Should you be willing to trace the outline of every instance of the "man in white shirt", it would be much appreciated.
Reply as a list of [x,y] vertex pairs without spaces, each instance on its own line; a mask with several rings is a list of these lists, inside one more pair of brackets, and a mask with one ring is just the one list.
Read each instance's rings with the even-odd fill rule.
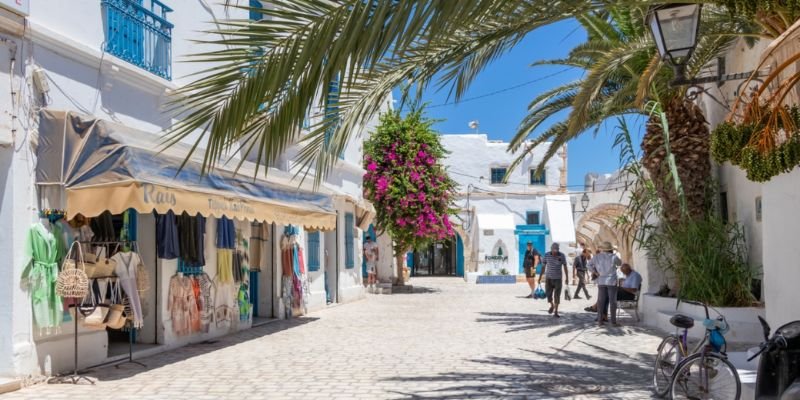
[[376,283],[377,279],[377,264],[379,257],[379,253],[378,244],[372,240],[371,236],[367,236],[366,241],[364,245],[364,256],[366,261],[367,275],[368,273],[367,284],[372,285]]
[[640,274],[632,269],[631,265],[624,263],[620,268],[620,270],[624,276],[620,285],[620,289],[617,296],[617,300],[634,300],[637,292],[642,282],[642,278]]
[[588,262],[588,268],[597,279],[598,290],[597,317],[598,325],[603,325],[605,319],[603,312],[605,307],[598,307],[601,305],[605,305],[608,300],[610,303],[611,312],[610,316],[612,325],[617,325],[616,319],[617,297],[617,266],[622,264],[620,258],[613,254],[613,245],[609,242],[604,242],[598,248],[599,252]]

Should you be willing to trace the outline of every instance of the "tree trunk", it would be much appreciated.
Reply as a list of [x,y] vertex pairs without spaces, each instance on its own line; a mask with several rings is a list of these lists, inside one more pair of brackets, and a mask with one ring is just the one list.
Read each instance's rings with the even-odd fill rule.
[[395,256],[396,260],[397,275],[396,286],[404,286],[405,282],[404,277],[404,265],[403,260],[405,252],[396,252]]

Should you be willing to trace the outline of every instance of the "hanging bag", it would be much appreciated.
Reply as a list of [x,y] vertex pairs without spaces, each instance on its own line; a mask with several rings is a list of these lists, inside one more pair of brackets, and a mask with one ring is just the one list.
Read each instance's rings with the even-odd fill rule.
[[542,299],[546,298],[546,294],[541,284],[538,284],[534,292],[534,298],[537,299]]
[[565,300],[570,301],[571,301],[571,297],[569,289],[569,287],[567,286],[564,287],[564,292]]
[[[81,248],[76,240],[71,246],[62,265],[61,271],[59,272],[56,283],[56,294],[64,298],[84,298],[89,292],[89,281],[85,271],[85,265],[83,260]],[[77,261],[73,259],[73,253],[75,248],[77,248]]]
[[119,282],[115,282],[112,288],[112,304],[110,307],[105,321],[108,328],[113,329],[120,329],[125,325],[126,319],[124,312],[125,308],[121,301],[120,286]]
[[[107,249],[104,247],[99,247],[98,250],[94,267],[93,271],[89,275],[89,277],[93,278],[115,276],[116,261],[113,260],[107,257]],[[117,244],[117,249],[119,246]]]
[[149,273],[147,269],[142,260],[141,254],[138,251],[138,243],[133,242],[136,248],[137,259],[138,257],[139,261],[136,267],[136,273],[135,277],[136,281],[137,291],[141,293],[149,290],[151,286],[150,281]]

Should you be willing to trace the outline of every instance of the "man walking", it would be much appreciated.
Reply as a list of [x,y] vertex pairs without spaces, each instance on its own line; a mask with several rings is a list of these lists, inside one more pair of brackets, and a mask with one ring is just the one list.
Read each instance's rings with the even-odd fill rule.
[[588,263],[591,258],[587,249],[583,248],[581,253],[573,260],[573,277],[577,276],[578,284],[576,289],[574,299],[581,299],[580,295],[581,288],[583,290],[587,299],[592,299],[586,287],[586,274],[588,266]]
[[556,318],[560,317],[558,310],[562,287],[562,279],[566,278],[566,284],[569,284],[567,263],[565,255],[559,251],[559,244],[554,242],[551,246],[551,251],[545,254],[543,263],[544,267],[542,273],[539,278],[539,284],[545,276],[546,280],[545,286],[548,300],[550,307],[548,311]]
[[608,301],[610,304],[610,317],[612,325],[617,326],[616,316],[617,302],[617,267],[622,264],[620,258],[613,253],[614,249],[610,242],[603,242],[598,248],[598,253],[589,261],[588,266],[593,275],[597,275],[598,292],[597,313],[597,317],[598,325],[604,325],[603,317],[604,305]]
[[532,242],[528,240],[527,245],[527,249],[524,255],[523,263],[523,267],[526,279],[532,292],[525,298],[533,298],[534,292],[536,287],[535,278],[535,267],[539,264],[540,260],[540,256],[537,250],[533,246]]

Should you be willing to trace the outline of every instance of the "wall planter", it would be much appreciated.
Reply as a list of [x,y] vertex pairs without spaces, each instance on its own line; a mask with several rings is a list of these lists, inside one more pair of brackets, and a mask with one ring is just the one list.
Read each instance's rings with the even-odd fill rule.
[[516,275],[481,275],[477,277],[477,284],[516,284]]
[[[692,317],[695,321],[694,327],[689,330],[689,337],[696,339],[702,338],[705,332],[702,324],[705,316],[703,307],[685,303],[681,303],[676,310],[676,298],[663,297],[645,293],[641,298],[641,312],[642,320],[645,325],[659,329],[666,332],[673,332],[677,329],[668,322],[672,316],[679,313]],[[765,315],[765,309],[760,307],[714,307],[725,317],[731,329],[725,336],[728,343],[760,343],[763,339],[763,333],[757,317]],[[713,309],[709,308],[710,318],[714,318],[718,315]]]

